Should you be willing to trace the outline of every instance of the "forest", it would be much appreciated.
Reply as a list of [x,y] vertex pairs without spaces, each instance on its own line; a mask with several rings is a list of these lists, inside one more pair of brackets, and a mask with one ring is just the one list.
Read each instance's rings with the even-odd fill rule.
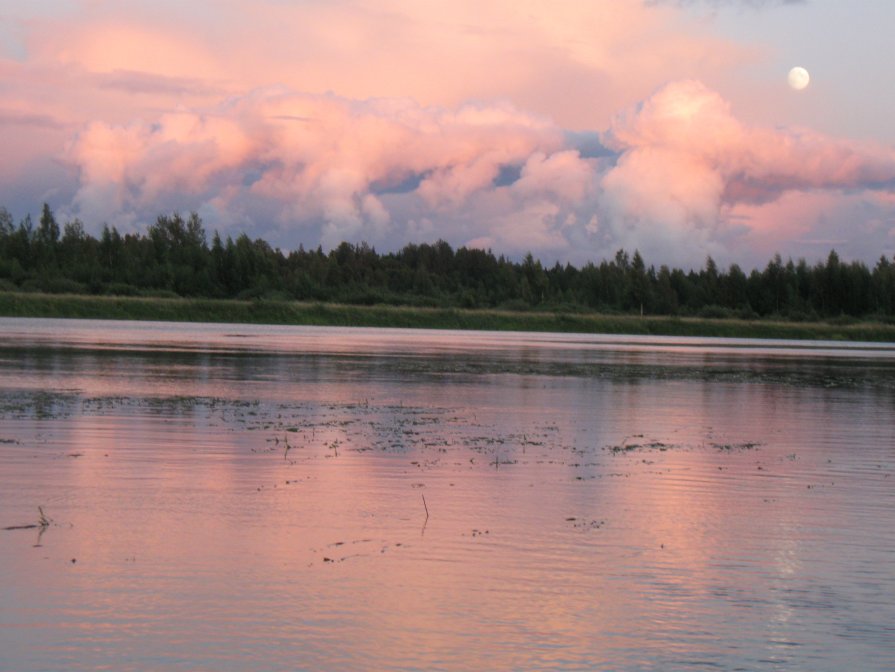
[[836,318],[869,318],[895,322],[895,261],[883,257],[871,268],[859,261],[843,262],[835,251],[816,263],[774,256],[764,268],[746,272],[735,263],[723,270],[709,257],[699,271],[648,265],[639,252],[618,251],[613,258],[576,267],[558,263],[547,267],[529,253],[519,262],[486,250],[452,246],[441,240],[431,244],[408,244],[402,250],[380,254],[370,245],[342,243],[330,251],[298,249],[286,252],[244,234],[224,239],[216,232],[209,239],[197,213],[162,215],[142,233],[121,234],[115,227],[104,226],[98,239],[87,233],[82,222],[76,219],[60,225],[46,203],[36,226],[29,215],[16,225],[9,211],[0,206],[0,290],[68,294],[291,300],[368,305],[391,305],[664,315],[755,318],[773,317],[799,321]]

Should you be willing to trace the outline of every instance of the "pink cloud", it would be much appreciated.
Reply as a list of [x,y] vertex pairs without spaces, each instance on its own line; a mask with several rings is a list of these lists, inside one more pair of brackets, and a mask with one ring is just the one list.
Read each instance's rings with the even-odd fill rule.
[[[792,214],[803,193],[879,189],[895,181],[895,152],[799,130],[752,127],[737,120],[726,100],[696,81],[668,84],[640,104],[620,114],[603,137],[616,158],[584,159],[560,128],[548,120],[505,103],[467,104],[455,108],[425,107],[407,99],[354,100],[332,95],[298,94],[282,87],[256,91],[204,110],[183,109],[123,126],[93,122],[72,142],[66,158],[80,170],[80,187],[70,210],[86,219],[132,222],[153,217],[160,209],[185,203],[211,216],[211,225],[245,226],[263,212],[286,239],[297,230],[312,230],[325,246],[348,240],[404,242],[422,236],[493,245],[514,253],[540,249],[567,258],[595,258],[623,247],[674,263],[699,265],[707,254],[724,260],[736,245],[806,237],[806,230],[783,223],[772,233],[767,213]],[[785,196],[788,208],[771,207]]]
[[[454,110],[421,107],[407,100],[354,101],[334,96],[315,96],[272,89],[236,99],[205,112],[183,110],[163,115],[153,122],[135,122],[126,126],[93,123],[80,133],[69,149],[68,158],[80,170],[81,186],[74,203],[75,212],[103,213],[110,221],[128,212],[149,213],[170,195],[191,194],[196,202],[214,201],[215,209],[239,210],[244,203],[260,197],[273,205],[281,224],[320,220],[325,225],[327,242],[387,229],[393,217],[377,194],[417,175],[419,184],[412,191],[421,208],[457,210],[478,192],[490,189],[503,165],[523,165],[536,152],[539,164],[557,161],[571,166],[569,155],[553,159],[551,153],[563,150],[563,133],[549,122],[506,105],[466,105]],[[534,190],[534,173],[525,179]]]
[[513,191],[521,195],[528,195],[542,193],[564,202],[579,202],[585,199],[594,188],[593,166],[582,160],[577,150],[556,151],[549,156],[541,152],[530,155],[523,167],[519,180],[513,184]]
[[895,199],[892,192],[857,190],[844,192],[815,190],[808,192],[787,192],[774,202],[760,205],[744,203],[730,209],[729,217],[748,226],[742,242],[759,263],[766,261],[775,252],[795,258],[804,257],[811,261],[823,258],[834,248],[847,258],[860,259],[872,264],[882,255],[891,259],[895,254]]
[[[730,67],[760,58],[761,50],[726,42],[670,4],[649,8],[640,0],[595,0],[550,5],[533,1],[413,0],[338,0],[302,3],[234,0],[218,4],[137,2],[127,4],[75,2],[63,20],[47,14],[20,21],[27,54],[19,60],[0,60],[0,136],[7,159],[0,172],[6,185],[17,185],[35,153],[46,163],[62,159],[78,181],[63,211],[97,224],[137,225],[170,208],[200,210],[210,226],[270,235],[283,246],[364,238],[397,246],[407,241],[445,237],[456,243],[476,241],[512,253],[543,250],[578,261],[610,255],[619,247],[639,248],[653,260],[700,264],[707,252],[722,258],[738,245],[807,240],[824,210],[805,205],[805,218],[797,217],[798,203],[841,202],[866,198],[882,231],[891,231],[889,195],[895,176],[892,148],[829,137],[809,130],[760,126],[744,121],[739,91],[737,116],[723,96],[694,80],[663,84],[680,74],[722,84]],[[615,155],[590,158],[568,129],[608,129],[601,136]],[[785,217],[803,222],[797,226],[773,222]],[[768,108],[756,95],[751,108]]]
[[[638,105],[618,115],[604,141],[620,154],[617,163],[601,177],[603,219],[615,238],[627,247],[636,246],[656,255],[669,248],[677,250],[680,258],[724,254],[726,243],[736,227],[763,226],[759,208],[794,192],[892,189],[895,184],[895,150],[830,137],[802,129],[774,129],[748,126],[733,116],[729,104],[716,93],[695,80],[671,83]],[[733,213],[750,213],[745,219],[729,216]]]
[[[203,90],[240,92],[277,85],[312,93],[332,92],[351,99],[410,97],[422,104],[454,108],[471,100],[508,100],[569,127],[584,128],[606,125],[613,111],[653,89],[668,77],[668,63],[676,63],[681,70],[712,79],[732,63],[754,58],[753,51],[713,37],[703,24],[683,21],[675,8],[647,8],[638,0],[594,0],[547,5],[543,3],[494,0],[485,6],[472,0],[360,0],[301,3],[236,0],[207,6],[192,2],[163,6],[143,0],[124,4],[79,2],[63,19],[42,16],[20,21],[31,67],[72,71],[99,77],[98,85],[138,86],[153,96],[195,96]],[[131,110],[150,101],[119,98],[117,103]],[[177,84],[187,81],[197,83],[190,93]],[[102,107],[92,111],[103,119]]]
[[805,129],[770,129],[745,125],[733,116],[728,102],[696,80],[670,83],[642,103],[618,116],[605,139],[611,147],[627,153],[649,148],[678,152],[715,170],[725,181],[725,201],[734,203],[744,200],[772,199],[784,191],[792,189],[832,188],[889,185],[895,180],[895,151],[875,145],[833,138]]

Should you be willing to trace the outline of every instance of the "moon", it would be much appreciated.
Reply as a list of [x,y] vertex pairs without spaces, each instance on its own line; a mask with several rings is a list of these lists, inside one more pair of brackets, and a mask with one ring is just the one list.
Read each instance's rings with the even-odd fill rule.
[[798,66],[791,68],[788,74],[788,80],[789,86],[795,90],[803,90],[810,84],[810,76],[808,72],[805,68]]

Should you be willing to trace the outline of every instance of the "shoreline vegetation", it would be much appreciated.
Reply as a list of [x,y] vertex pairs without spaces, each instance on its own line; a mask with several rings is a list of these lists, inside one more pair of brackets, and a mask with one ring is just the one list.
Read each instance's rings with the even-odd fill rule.
[[285,251],[242,233],[235,239],[214,233],[210,242],[198,213],[162,215],[143,232],[122,233],[107,224],[96,239],[77,218],[60,225],[46,203],[36,226],[28,214],[17,226],[8,210],[0,206],[0,315],[15,316],[456,329],[881,341],[895,342],[895,261],[882,256],[872,268],[859,261],[842,261],[835,251],[812,265],[775,255],[764,269],[746,272],[735,263],[723,270],[708,256],[701,270],[649,266],[638,251],[618,250],[613,258],[576,266],[569,263],[545,266],[530,253],[519,261],[478,248],[453,248],[445,241],[407,245],[400,250],[380,253],[366,243],[343,242],[326,253],[322,248]]
[[249,300],[188,298],[75,295],[0,291],[0,316],[19,317],[292,325],[549,332],[777,339],[895,342],[895,325],[841,318],[828,321],[799,322],[770,319],[715,318],[552,311],[518,311],[491,309],[442,308],[380,305],[373,306],[260,299]]

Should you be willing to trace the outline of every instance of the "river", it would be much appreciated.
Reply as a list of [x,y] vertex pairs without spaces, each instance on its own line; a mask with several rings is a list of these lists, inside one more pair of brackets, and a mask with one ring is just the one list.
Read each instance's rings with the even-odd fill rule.
[[691,670],[892,670],[895,660],[895,345],[884,344],[84,321],[0,318],[0,529],[0,554],[0,670]]

